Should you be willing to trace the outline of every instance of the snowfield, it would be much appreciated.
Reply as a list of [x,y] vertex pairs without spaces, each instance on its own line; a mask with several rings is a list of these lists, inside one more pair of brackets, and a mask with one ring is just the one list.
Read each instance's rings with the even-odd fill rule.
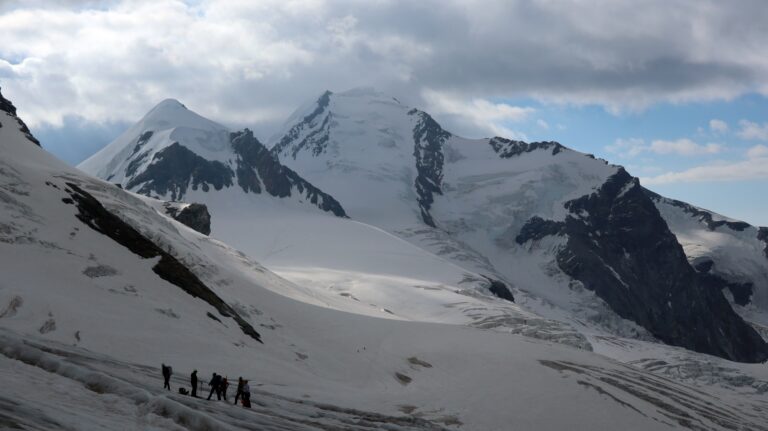
[[[167,217],[156,203],[65,165],[25,138],[12,114],[0,110],[0,251],[3,272],[0,294],[0,427],[25,429],[364,430],[508,430],[617,429],[768,430],[765,366],[739,364],[654,343],[623,339],[578,318],[566,318],[563,304],[571,295],[543,298],[515,289],[524,306],[501,299],[487,292],[494,262],[477,256],[455,238],[440,238],[413,224],[402,228],[419,237],[406,240],[367,223],[335,217],[299,202],[261,195],[190,192],[188,200],[207,203],[212,215],[212,236],[205,236]],[[251,380],[253,408],[249,410],[215,401],[198,400],[175,393],[195,368],[204,383],[213,372]],[[161,390],[160,362],[173,365],[172,393]],[[690,371],[703,362],[711,365],[712,373]],[[575,292],[574,304],[592,294]],[[428,242],[445,253],[430,253]],[[554,245],[538,243],[543,253]]]

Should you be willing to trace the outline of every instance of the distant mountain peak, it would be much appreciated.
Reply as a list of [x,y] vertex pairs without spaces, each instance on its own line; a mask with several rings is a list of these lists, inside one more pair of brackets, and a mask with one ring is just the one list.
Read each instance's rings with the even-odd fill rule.
[[284,166],[255,138],[249,129],[234,132],[190,110],[176,99],[165,99],[153,108],[138,122],[105,148],[79,165],[80,169],[106,180],[124,185],[129,190],[155,198],[174,201],[186,199],[189,193],[195,192],[196,199],[205,202],[207,194],[225,189],[240,188],[243,193],[266,194],[278,198],[290,198],[341,217],[347,216],[337,201]]
[[173,98],[166,98],[157,104],[152,110],[161,109],[177,109],[181,108],[184,109],[188,109],[185,105],[178,100]]

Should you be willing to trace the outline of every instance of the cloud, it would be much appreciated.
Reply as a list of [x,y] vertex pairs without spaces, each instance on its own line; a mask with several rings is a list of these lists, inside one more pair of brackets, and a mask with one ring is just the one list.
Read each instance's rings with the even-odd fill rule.
[[713,143],[703,144],[698,144],[687,138],[678,139],[670,141],[668,140],[654,140],[650,145],[649,150],[654,153],[663,155],[668,154],[674,154],[682,156],[695,156],[712,154],[716,154],[722,151],[723,147],[721,145]]
[[536,123],[538,127],[542,128],[540,129],[548,130],[550,127],[548,123],[544,120],[542,119],[538,119]]
[[748,140],[759,140],[768,141],[768,122],[761,125],[747,120],[742,120],[739,122],[740,130],[736,133],[740,138]]
[[729,129],[727,122],[717,119],[711,119],[709,122],[709,126],[710,130],[716,133],[724,133],[728,131]]
[[747,153],[747,156],[752,159],[757,158],[764,157],[768,157],[768,146],[767,146],[760,144],[762,145],[757,145],[750,148]]
[[723,149],[722,145],[713,143],[699,144],[687,138],[683,138],[675,140],[654,140],[648,145],[643,139],[633,138],[628,139],[617,139],[614,144],[606,147],[606,150],[621,157],[628,158],[635,157],[644,153],[652,153],[660,155],[667,155],[671,154],[688,157],[695,156],[708,155],[720,153]]
[[503,103],[494,103],[484,99],[478,99],[464,100],[459,97],[427,89],[421,94],[427,105],[427,110],[431,113],[451,117],[457,122],[469,122],[473,127],[460,127],[465,134],[485,136],[489,133],[499,136],[516,139],[525,139],[525,135],[507,128],[504,124],[510,122],[522,122],[535,112],[535,108],[514,106]]
[[738,181],[747,180],[768,179],[768,147],[760,144],[749,149],[744,160],[728,162],[722,161],[677,172],[670,172],[650,177],[640,178],[644,185],[651,185],[678,183],[709,182]]
[[606,150],[621,157],[629,158],[638,156],[644,152],[648,151],[649,148],[643,139],[635,138],[626,139],[620,138],[615,140],[614,144],[606,146]]
[[463,100],[488,102],[472,109],[504,116],[503,108],[489,101],[522,97],[563,104],[599,104],[613,112],[640,109],[661,101],[680,102],[730,99],[749,92],[768,94],[768,33],[764,29],[768,11],[762,0],[743,0],[737,8],[726,2],[615,2],[604,0],[587,10],[580,1],[548,1],[380,0],[367,2],[310,0],[150,1],[69,2],[36,0],[28,2],[4,2],[0,8],[0,84],[30,125],[48,124],[63,125],[67,116],[102,123],[136,120],[158,101],[170,96],[221,122],[273,128],[297,106],[326,89],[341,90],[363,85],[374,86],[416,106],[424,103],[425,88]]

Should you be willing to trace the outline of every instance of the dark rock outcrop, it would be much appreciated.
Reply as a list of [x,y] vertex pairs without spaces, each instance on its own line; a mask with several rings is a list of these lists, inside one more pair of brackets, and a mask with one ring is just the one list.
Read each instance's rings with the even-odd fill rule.
[[204,191],[209,191],[211,185],[217,190],[233,185],[232,181],[234,174],[230,168],[221,162],[206,160],[180,144],[175,142],[154,155],[153,162],[142,172],[137,175],[126,184],[126,189],[132,189],[137,186],[142,185],[137,189],[138,193],[150,196],[154,193],[159,196],[164,196],[170,192],[172,200],[182,200],[190,183],[193,190],[200,188]]
[[[8,100],[4,98],[0,90],[0,110],[7,113],[16,119],[20,130],[24,133],[27,138],[28,139],[40,147],[40,142],[34,137],[29,129],[25,123],[17,116],[16,111],[16,107]],[[0,127],[2,127],[1,123]]]
[[731,292],[734,302],[739,305],[744,306],[748,304],[754,291],[754,284],[751,282],[740,282],[730,281],[716,273],[715,262],[711,257],[702,256],[693,260],[691,263],[694,269],[699,273],[699,277],[705,285],[715,289],[727,288]]
[[238,183],[246,193],[249,192],[260,193],[264,191],[272,196],[283,198],[291,196],[294,191],[324,211],[330,212],[339,217],[347,217],[344,210],[338,201],[302,178],[292,170],[281,164],[276,156],[254,137],[253,133],[248,128],[232,134],[230,136],[233,149],[238,157],[236,170]]
[[758,240],[759,240],[763,241],[766,245],[764,251],[766,258],[768,258],[768,227],[760,227],[758,231]]
[[715,290],[722,289],[724,288],[729,290],[733,298],[734,303],[741,306],[749,304],[754,291],[754,284],[750,282],[744,282],[742,283],[729,281],[722,277],[712,273],[700,273],[699,276],[702,286]]
[[528,143],[520,141],[511,140],[499,137],[494,137],[489,140],[489,143],[496,153],[502,158],[509,158],[541,149],[546,150],[551,149],[551,154],[556,155],[565,149],[565,147],[558,143],[553,141],[537,142]]
[[[125,172],[127,177],[132,178],[126,183],[126,188],[151,197],[169,197],[174,201],[183,200],[189,188],[206,192],[234,186],[235,182],[247,193],[264,193],[281,198],[297,195],[326,212],[330,212],[339,217],[346,217],[346,213],[338,201],[302,178],[292,170],[281,164],[276,156],[254,137],[253,133],[248,129],[230,134],[230,144],[236,159],[225,163],[215,160],[207,160],[176,141],[155,154],[151,163],[141,172],[137,172],[151,152],[141,152],[143,147],[152,136],[153,131],[146,131],[138,139]],[[209,227],[203,227],[207,221],[198,217],[203,213],[189,213],[189,221],[195,224],[193,228],[206,234],[210,233]]]
[[209,235],[211,231],[210,222],[211,224],[211,217],[206,205],[198,203],[194,203],[187,205],[181,205],[177,206],[172,203],[165,203],[164,207],[166,214],[183,224],[205,235]]
[[77,206],[78,210],[77,218],[92,229],[105,235],[137,255],[146,259],[160,257],[159,261],[152,269],[159,277],[180,288],[195,298],[199,298],[213,307],[221,316],[232,318],[245,334],[260,342],[261,338],[259,333],[234,310],[209,288],[181,262],[165,251],[128,224],[102,206],[98,200],[74,183],[66,183],[71,190],[69,194]]
[[314,130],[297,143],[295,142],[304,130],[312,129],[316,124],[320,116],[325,112],[329,105],[332,92],[326,91],[317,101],[314,110],[303,118],[302,121],[292,127],[272,149],[272,153],[276,156],[283,154],[286,149],[293,144],[290,152],[290,156],[295,159],[298,153],[305,148],[310,148],[313,155],[317,156],[325,151],[329,140],[328,129],[332,116],[330,113],[322,118],[322,122],[318,128]]
[[498,280],[490,278],[491,277],[483,276],[488,280],[489,284],[488,288],[491,293],[496,296],[500,298],[514,303],[515,301],[513,295],[506,284]]
[[768,358],[768,346],[757,333],[734,312],[721,292],[728,286],[713,280],[704,281],[689,264],[683,250],[643,188],[624,169],[619,169],[597,192],[569,202],[565,206],[571,211],[565,222],[564,233],[568,236],[567,244],[557,255],[558,266],[566,273],[597,294],[620,316],[635,322],[666,343],[742,362],[760,362]]
[[444,157],[443,152],[443,144],[452,135],[447,132],[430,116],[424,112],[413,109],[407,114],[418,117],[418,121],[413,130],[414,148],[414,154],[417,172],[415,183],[417,197],[422,219],[429,226],[436,227],[434,220],[430,213],[431,206],[434,201],[434,194],[442,195],[442,186]]
[[523,244],[528,241],[533,240],[539,240],[547,236],[554,235],[562,235],[565,229],[565,223],[546,220],[538,216],[534,216],[527,221],[525,225],[521,228],[520,233],[516,236],[515,241],[519,244]]

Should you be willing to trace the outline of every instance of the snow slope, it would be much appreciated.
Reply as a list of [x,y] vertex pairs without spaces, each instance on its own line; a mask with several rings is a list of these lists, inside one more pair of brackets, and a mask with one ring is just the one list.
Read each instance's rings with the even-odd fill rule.
[[[138,427],[144,429],[510,429],[675,429],[765,429],[766,417],[758,401],[718,389],[706,393],[579,349],[514,335],[465,326],[379,318],[343,312],[292,299],[306,289],[286,281],[225,244],[180,225],[130,193],[69,168],[26,139],[10,113],[0,112],[0,250],[4,276],[0,286],[0,376],[4,390],[0,395],[0,425],[30,429],[89,429]],[[158,363],[169,363],[175,368],[174,390],[194,367],[203,379],[213,371],[251,378],[256,403],[252,411],[162,392]],[[163,260],[173,259],[235,312],[223,313],[209,303],[210,297],[195,297],[157,272]],[[149,241],[161,255],[145,259],[131,250]],[[264,344],[247,334],[234,316],[257,329]]]
[[[508,332],[519,333],[589,349],[586,339],[568,326],[533,314],[508,301],[497,298],[489,290],[492,272],[467,270],[370,225],[317,212],[304,198],[289,199],[247,192],[241,188],[233,187],[188,188],[183,195],[185,201],[204,203],[211,215],[211,236],[234,246],[279,274],[306,287],[291,293],[292,297],[308,303],[350,312],[387,318],[482,326]],[[115,148],[131,148],[148,130],[188,128],[201,131],[211,128],[210,123],[177,103],[164,101],[104,150],[79,166],[109,181],[125,181],[123,164],[115,153]],[[141,151],[159,151],[169,146],[170,139],[154,140],[154,134]],[[155,196],[155,191],[146,192],[140,184],[130,187],[130,181],[125,184],[128,189]],[[157,201],[149,198],[148,203],[156,208],[163,206]],[[135,175],[148,171],[147,167],[135,168]],[[192,150],[197,151],[197,144],[183,141]],[[107,163],[108,170],[101,169],[99,163]],[[226,157],[220,156],[215,161],[227,162]],[[224,146],[221,154],[229,154]]]
[[[175,142],[161,131],[182,129],[209,130],[212,125],[178,103],[164,102],[93,160],[109,165],[106,171],[90,160],[81,167],[108,180],[127,174],[125,187],[140,194],[206,204],[212,217],[212,235],[262,260],[281,275],[312,287],[301,300],[351,312],[415,320],[478,325],[537,336],[589,349],[583,334],[623,336],[664,342],[741,361],[756,362],[768,357],[768,344],[734,312],[720,292],[722,280],[699,280],[674,236],[639,183],[622,169],[551,142],[527,143],[500,138],[467,140],[445,131],[429,115],[371,89],[358,89],[338,94],[327,92],[295,113],[277,137],[270,152],[247,131],[230,134],[230,145],[205,144],[203,137]],[[330,220],[314,211],[315,206],[366,224]],[[490,293],[511,299],[513,293],[523,307],[498,301]],[[222,148],[219,156],[209,156],[206,147]],[[418,250],[383,231],[413,243]],[[277,260],[267,259],[283,248]],[[395,252],[383,253],[382,243]],[[270,193],[251,193],[254,187]],[[116,146],[125,154],[115,156]]]
[[368,88],[336,93],[327,92],[292,115],[281,132],[272,141],[272,151],[285,164],[336,198],[352,218],[381,228],[469,270],[507,282],[525,307],[547,318],[556,319],[588,331],[658,340],[742,361],[762,361],[768,354],[768,348],[756,333],[737,316],[722,296],[698,279],[675,238],[637,181],[621,168],[551,142],[528,143],[500,138],[468,140],[446,131],[427,114]]

